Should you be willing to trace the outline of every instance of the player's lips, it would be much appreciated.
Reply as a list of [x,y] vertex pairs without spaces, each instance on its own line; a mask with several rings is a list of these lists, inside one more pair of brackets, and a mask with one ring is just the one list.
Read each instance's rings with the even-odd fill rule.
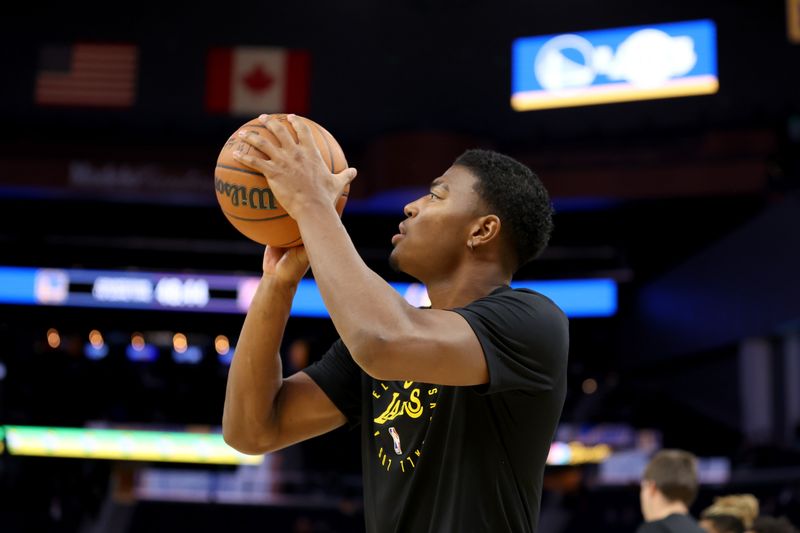
[[393,245],[395,244],[405,236],[406,231],[404,226],[401,222],[398,227],[399,229],[399,233],[393,236],[391,241]]

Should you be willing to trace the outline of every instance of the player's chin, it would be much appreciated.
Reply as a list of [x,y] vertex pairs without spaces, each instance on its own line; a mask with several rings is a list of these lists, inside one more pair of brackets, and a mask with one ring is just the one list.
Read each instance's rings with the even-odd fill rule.
[[389,259],[389,264],[392,269],[397,272],[404,272],[401,265],[401,254],[396,245],[390,254]]

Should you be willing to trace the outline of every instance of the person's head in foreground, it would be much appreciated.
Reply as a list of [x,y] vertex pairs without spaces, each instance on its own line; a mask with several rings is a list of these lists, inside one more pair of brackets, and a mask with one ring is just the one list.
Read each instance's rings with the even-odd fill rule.
[[700,526],[710,533],[743,533],[751,529],[754,519],[759,515],[759,502],[752,494],[734,494],[715,498],[714,503],[709,507],[702,511],[701,515]]
[[548,193],[540,180],[528,167],[509,157],[492,151],[473,149],[462,154],[444,174],[433,181],[428,194],[404,207],[406,218],[400,225],[400,234],[393,238],[394,249],[389,260],[393,267],[426,283],[461,272],[465,266],[475,275],[502,276],[509,279],[521,266],[537,257],[547,245],[553,228],[552,216],[553,212]]
[[696,457],[692,453],[681,450],[662,450],[654,455],[645,470],[640,487],[640,499],[642,514],[647,522],[663,519],[672,514],[688,514],[688,509],[695,500],[698,490],[697,463]]

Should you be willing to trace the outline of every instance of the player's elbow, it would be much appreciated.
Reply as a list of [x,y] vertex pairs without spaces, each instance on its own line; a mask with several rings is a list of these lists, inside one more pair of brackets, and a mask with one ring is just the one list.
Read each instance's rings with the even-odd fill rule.
[[396,348],[400,343],[396,335],[389,333],[376,333],[362,333],[355,345],[350,351],[354,361],[372,378],[378,380],[392,380],[394,373],[392,369],[396,367]]
[[238,452],[249,455],[261,455],[270,452],[272,448],[267,440],[224,431],[223,429],[223,438],[226,444]]
[[224,442],[233,449],[241,453],[251,455],[260,455],[270,452],[274,447],[275,437],[268,432],[248,430],[243,429],[238,425],[232,423],[223,417],[222,434]]

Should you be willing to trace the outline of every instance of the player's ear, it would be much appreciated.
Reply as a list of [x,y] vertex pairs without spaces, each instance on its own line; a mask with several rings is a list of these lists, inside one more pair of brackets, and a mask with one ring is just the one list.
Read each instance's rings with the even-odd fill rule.
[[473,225],[469,238],[468,246],[473,249],[479,246],[485,245],[499,238],[501,227],[501,222],[498,216],[492,214],[478,217]]

